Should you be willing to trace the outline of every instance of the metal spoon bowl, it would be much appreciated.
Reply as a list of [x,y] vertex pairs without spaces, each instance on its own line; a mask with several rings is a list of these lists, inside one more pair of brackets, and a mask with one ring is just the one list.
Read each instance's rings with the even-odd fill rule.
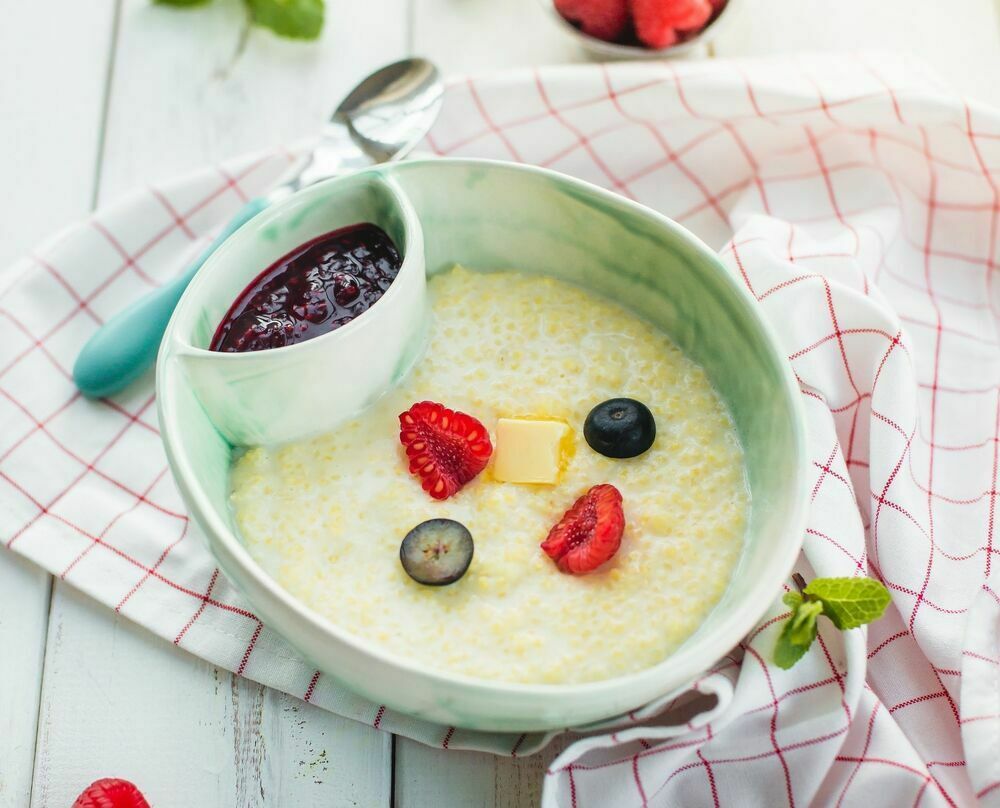
[[434,64],[422,58],[410,58],[387,65],[366,77],[344,98],[322,130],[320,143],[293,172],[293,176],[281,184],[296,190],[328,177],[376,164],[403,158],[422,140],[438,116],[442,99],[443,87],[438,70]]
[[183,292],[202,265],[225,239],[273,202],[320,180],[405,156],[426,135],[440,111],[443,88],[437,67],[425,59],[411,58],[388,65],[366,77],[344,98],[323,128],[318,144],[294,166],[284,180],[265,196],[247,202],[210,245],[185,272],[108,320],[88,341],[74,362],[73,379],[79,390],[89,398],[100,398],[115,394],[140,377],[154,363],[164,331]]
[[348,125],[354,134],[356,141],[376,163],[404,157],[423,137],[436,119],[440,106],[442,86],[437,67],[424,59],[408,59],[388,66],[374,73],[357,86],[344,100],[332,118],[332,122]]

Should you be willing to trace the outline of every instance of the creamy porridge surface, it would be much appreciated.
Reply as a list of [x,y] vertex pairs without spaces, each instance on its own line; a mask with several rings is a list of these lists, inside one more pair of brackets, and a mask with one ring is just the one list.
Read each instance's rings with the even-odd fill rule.
[[[729,414],[699,367],[686,358],[660,331],[621,307],[562,281],[510,272],[481,274],[457,267],[429,281],[433,320],[427,353],[401,385],[333,433],[279,447],[250,449],[233,464],[232,502],[241,533],[251,554],[284,588],[343,629],[421,665],[486,679],[528,683],[588,682],[637,671],[660,662],[694,632],[725,591],[740,554],[749,506],[741,452]],[[557,485],[498,483],[488,469],[449,500],[433,501],[408,472],[399,438],[398,414],[424,399],[475,415],[492,433],[499,417],[534,416],[563,419],[573,427],[573,447]],[[538,547],[567,508],[593,484],[613,483],[623,494],[626,526],[621,548],[613,560],[590,575],[563,574]],[[471,567],[460,581],[445,587],[425,587],[410,579],[399,564],[399,542],[414,525],[437,516],[458,520],[470,529],[476,545]],[[593,452],[582,438],[582,423],[595,404],[622,395],[645,402],[656,418],[657,436],[653,448],[638,457],[618,461]]]

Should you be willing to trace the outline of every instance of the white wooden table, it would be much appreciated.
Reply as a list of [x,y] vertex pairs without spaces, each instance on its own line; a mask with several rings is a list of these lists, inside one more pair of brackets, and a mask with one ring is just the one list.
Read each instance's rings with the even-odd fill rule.
[[[378,65],[414,52],[435,59],[445,72],[478,72],[502,67],[582,60],[583,55],[546,20],[533,0],[327,0],[328,22],[321,44],[285,42],[259,30],[244,36],[239,0],[218,0],[205,9],[181,13],[140,0],[0,0],[0,268],[52,231],[136,186],[249,150],[295,139],[315,128],[354,80]],[[222,806],[527,806],[537,804],[547,755],[520,760],[433,750],[346,720],[213,667],[153,637],[33,567],[0,549],[0,808],[67,806],[92,779],[110,775],[131,778],[161,805]],[[717,56],[765,54],[806,49],[896,49],[922,56],[964,93],[1000,105],[1000,27],[997,0],[966,0],[945,5],[926,0],[741,0],[742,18],[713,49]]]

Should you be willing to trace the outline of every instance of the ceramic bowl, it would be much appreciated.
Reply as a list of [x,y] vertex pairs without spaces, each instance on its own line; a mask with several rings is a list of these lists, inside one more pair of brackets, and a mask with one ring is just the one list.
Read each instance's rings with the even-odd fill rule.
[[[368,173],[346,177],[321,196],[295,195],[280,207],[285,215],[266,220],[259,216],[254,219],[256,239],[231,238],[220,251],[225,260],[213,261],[211,271],[199,272],[188,288],[197,305],[178,305],[171,325],[173,361],[182,365],[209,420],[227,442],[236,446],[278,444],[332,429],[340,421],[361,410],[405,374],[419,353],[426,324],[426,281],[422,232],[415,213],[402,191],[391,179]],[[220,353],[205,349],[232,302],[263,269],[309,239],[334,229],[338,222],[348,223],[360,221],[374,222],[387,232],[405,256],[397,276],[376,307],[327,336],[283,348],[243,353]],[[307,395],[302,395],[302,379],[315,379]]]
[[[481,730],[527,731],[580,725],[625,713],[689,684],[736,645],[775,601],[800,549],[805,526],[807,465],[799,389],[777,341],[741,284],[731,276],[710,249],[681,226],[651,210],[589,184],[543,169],[489,161],[440,159],[388,165],[316,185],[265,211],[233,235],[206,263],[181,300],[165,335],[157,368],[158,414],[171,468],[191,514],[225,574],[239,587],[255,613],[321,670],[370,700],[431,721]],[[288,245],[374,216],[396,229],[406,260],[432,274],[457,263],[484,270],[514,269],[557,276],[618,301],[667,332],[683,351],[702,366],[731,411],[744,448],[752,503],[744,550],[727,592],[696,633],[666,660],[641,672],[594,683],[563,685],[509,684],[443,673],[382,650],[366,638],[341,630],[282,589],[248,554],[236,529],[229,505],[229,468],[237,431],[230,423],[275,378],[267,373],[250,374],[229,388],[225,364],[197,361],[230,299]],[[281,374],[307,347],[334,363],[341,346],[335,331],[302,345],[273,351],[271,374]],[[324,398],[326,379],[300,371],[283,391],[289,406]],[[375,208],[340,204],[359,188],[381,188]],[[362,330],[363,320],[389,301],[389,293],[352,324]]]
[[719,13],[697,34],[679,43],[663,48],[652,48],[637,44],[633,45],[606,41],[586,34],[566,19],[556,10],[553,0],[539,0],[542,7],[565,34],[573,39],[588,53],[599,60],[650,60],[664,58],[677,58],[693,56],[702,51],[716,39],[726,28],[730,27],[737,13],[736,7],[740,0],[729,0]]

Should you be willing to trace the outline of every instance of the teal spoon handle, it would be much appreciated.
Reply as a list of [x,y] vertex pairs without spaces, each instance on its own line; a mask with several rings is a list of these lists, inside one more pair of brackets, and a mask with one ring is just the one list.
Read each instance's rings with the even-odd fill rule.
[[256,198],[246,203],[209,246],[185,272],[133,304],[104,323],[85,345],[78,356],[73,369],[74,382],[82,394],[89,398],[102,398],[117,393],[141,376],[155,361],[162,337],[172,314],[185,289],[203,264],[226,238],[268,206],[267,198]]

